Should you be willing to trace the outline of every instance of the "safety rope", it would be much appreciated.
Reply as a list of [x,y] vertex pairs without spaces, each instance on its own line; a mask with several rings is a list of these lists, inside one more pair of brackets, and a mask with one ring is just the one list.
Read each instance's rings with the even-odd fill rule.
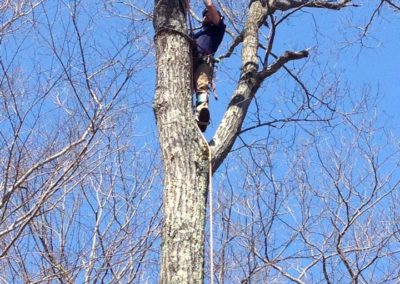
[[194,75],[193,50],[193,46],[195,43],[193,38],[194,32],[192,22],[192,18],[190,12],[191,9],[189,0],[185,0],[186,2],[186,14],[187,20],[189,23],[190,28],[189,35],[191,38],[192,39],[190,52],[191,62],[191,72],[192,76],[191,81],[191,91],[193,95],[193,93],[195,88],[194,85]]
[[[210,249],[210,255],[209,259],[210,265],[210,284],[214,284],[214,251],[213,238],[214,240],[213,226],[214,222],[213,217],[213,200],[212,171],[212,154],[210,146],[208,142],[202,133],[200,133],[207,147],[208,151],[208,155],[209,181],[208,185],[209,197],[209,227],[210,233],[209,237]],[[193,19],[190,12],[191,9],[189,0],[186,0],[186,4],[187,9],[186,11],[190,29],[189,34],[190,36],[194,36]],[[193,61],[192,59],[192,75],[193,73]],[[194,82],[192,82],[192,87],[194,87]]]
[[207,144],[207,145],[209,153],[209,208],[210,232],[210,241],[209,239],[210,245],[210,283],[213,284],[214,282],[214,255],[213,234],[214,236],[213,230],[213,226],[214,222],[213,217],[213,197],[212,170],[212,159],[211,150],[208,143]]
[[161,34],[165,32],[174,33],[181,36],[187,40],[190,44],[193,44],[193,39],[185,33],[177,30],[173,28],[169,27],[160,27],[154,37],[154,40]]
[[187,11],[186,9],[188,24],[189,22],[189,29],[190,27],[189,36],[190,36],[194,35],[193,20],[193,19],[190,12],[191,8],[190,5],[189,0],[187,0]]
[[203,139],[208,150],[208,166],[209,172],[208,170],[209,180],[208,184],[209,198],[209,227],[210,232],[209,236],[210,250],[210,255],[209,259],[210,263],[210,284],[214,284],[214,255],[213,234],[214,236],[213,227],[214,222],[213,217],[213,193],[212,174],[213,176],[212,169],[212,154],[210,146],[203,134],[200,132]]
[[[209,226],[210,234],[209,238],[210,248],[210,284],[214,284],[214,255],[213,234],[214,236],[213,230],[213,226],[214,222],[213,217],[213,207],[212,172],[212,155],[210,146],[204,135],[200,132],[203,139],[208,150],[208,160],[209,166],[208,164],[209,172],[208,171],[209,179],[208,187],[209,195]],[[189,0],[184,0],[185,2],[186,12],[190,30],[189,33],[189,37],[194,36],[193,19],[190,12],[191,9]],[[192,92],[194,89],[194,81],[192,77]],[[192,62],[192,76],[194,71],[193,68],[193,59]],[[191,43],[194,41],[191,37]]]
[[209,153],[209,158],[208,156],[209,162],[209,187],[208,185],[209,191],[209,216],[210,236],[210,241],[209,239],[210,245],[210,283],[213,284],[214,282],[214,258],[213,233],[213,226],[214,222],[213,217],[213,205],[212,174],[212,160],[211,149],[208,143],[207,144],[208,151]]
[[[210,245],[210,284],[214,284],[214,256],[213,233],[213,222],[214,224],[213,215],[213,201],[212,178],[212,158],[211,149],[206,139],[199,129],[199,131],[206,145],[208,150],[208,154],[209,172],[208,171],[209,179],[208,187],[209,193],[209,213],[210,241],[209,239]],[[186,34],[173,28],[169,27],[163,27],[159,29],[154,36],[154,40],[164,32],[169,32],[177,34],[188,40],[192,47],[195,40],[190,36],[194,34],[194,30],[192,21],[193,21],[192,17],[190,13],[190,5],[189,0],[183,0],[183,6],[186,11],[187,16],[186,16],[189,23],[190,30],[189,34]],[[192,80],[192,91],[194,90],[193,79]],[[192,75],[193,73],[193,59],[192,61]]]

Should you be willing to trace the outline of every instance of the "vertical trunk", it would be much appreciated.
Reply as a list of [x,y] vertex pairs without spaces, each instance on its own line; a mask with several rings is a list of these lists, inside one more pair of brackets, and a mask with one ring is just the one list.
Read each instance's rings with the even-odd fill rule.
[[202,283],[204,278],[204,233],[206,209],[206,200],[208,181],[208,146],[196,125],[193,114],[191,86],[191,67],[190,42],[185,35],[186,27],[184,12],[179,0],[156,0],[154,15],[155,40],[157,56],[157,83],[154,104],[154,111],[156,117],[164,168],[164,215],[162,235],[162,250],[160,276],[159,283]]
[[218,128],[211,142],[213,155],[213,171],[217,170],[224,160],[233,146],[240,132],[241,128],[249,107],[261,83],[257,75],[259,67],[259,57],[258,53],[259,42],[258,31],[268,12],[268,5],[263,6],[260,1],[252,1],[249,8],[249,17],[244,28],[243,33],[242,63],[240,77],[230,103]]

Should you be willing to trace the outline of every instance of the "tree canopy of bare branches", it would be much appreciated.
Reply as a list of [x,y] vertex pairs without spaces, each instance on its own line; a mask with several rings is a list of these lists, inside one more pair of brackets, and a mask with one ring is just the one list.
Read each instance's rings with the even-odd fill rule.
[[[399,2],[395,0],[370,1],[276,0],[214,0],[228,27],[226,36],[217,56],[220,61],[216,78],[219,101],[211,101],[212,122],[205,138],[198,130],[193,114],[191,61],[187,22],[188,12],[199,27],[203,0],[191,0],[187,11],[181,0],[129,1],[104,0],[96,1],[4,0],[0,7],[0,283],[156,283],[244,283],[396,283],[400,280],[399,190],[399,134],[382,112],[382,102],[392,89],[380,85],[398,60],[388,41],[388,35],[399,22]],[[213,206],[209,207],[207,197],[213,197]],[[391,54],[380,61],[376,55]],[[214,223],[205,225],[212,213]]]

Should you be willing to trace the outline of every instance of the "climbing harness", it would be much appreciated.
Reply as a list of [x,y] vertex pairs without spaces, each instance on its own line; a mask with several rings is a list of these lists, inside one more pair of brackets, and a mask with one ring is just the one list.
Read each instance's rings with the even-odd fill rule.
[[[209,191],[209,226],[210,234],[209,238],[210,248],[210,283],[213,284],[214,282],[214,250],[213,241],[214,237],[213,226],[214,222],[213,217],[213,201],[212,178],[212,155],[210,146],[204,135],[200,132],[203,139],[207,147],[208,153],[209,173],[208,171],[209,179],[208,189]],[[193,19],[190,10],[191,10],[189,0],[182,0],[186,2],[185,3],[187,18],[189,25],[189,29],[190,29],[188,33],[191,38],[194,36]],[[210,65],[211,63],[213,68],[215,61],[212,55],[208,55],[206,60],[208,60]],[[215,83],[213,78],[211,85],[212,83],[213,92],[214,96],[216,95],[215,88]],[[192,79],[192,90],[194,90],[194,83]],[[193,73],[193,57],[192,59],[192,75]],[[215,73],[213,69],[213,77],[214,79]],[[203,122],[196,121],[198,124]],[[210,123],[208,121],[207,125]]]
[[[200,50],[201,48],[203,54],[198,54],[198,51],[196,55],[195,56],[192,52],[192,61],[195,59],[200,61],[201,60],[212,67],[213,69],[213,77],[210,83],[210,89],[213,93],[216,100],[218,100],[218,97],[216,91],[215,79],[216,69],[216,63],[220,63],[220,60],[215,58],[214,57],[209,51],[202,48],[200,46]],[[186,13],[187,21],[189,24],[189,29],[188,33],[189,37],[191,37],[193,41],[192,44],[192,48],[195,47],[195,40],[193,40],[195,30],[200,29],[202,28],[194,28],[193,22],[193,18],[190,11],[191,9],[190,5],[189,0],[184,0],[185,2],[184,6],[186,7]],[[208,11],[206,7],[202,12],[202,16],[205,17],[204,16]],[[217,12],[220,14],[221,18],[223,18],[219,11]],[[193,70],[193,65],[192,68]]]

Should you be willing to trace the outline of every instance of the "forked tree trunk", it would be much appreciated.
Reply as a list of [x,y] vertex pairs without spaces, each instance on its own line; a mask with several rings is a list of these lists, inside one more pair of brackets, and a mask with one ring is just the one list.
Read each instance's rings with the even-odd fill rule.
[[159,283],[202,283],[204,278],[204,251],[206,204],[209,170],[209,154],[207,144],[196,125],[193,114],[191,83],[192,72],[191,68],[190,43],[185,35],[186,31],[185,14],[180,0],[155,0],[154,22],[157,63],[157,82],[154,103],[154,111],[156,117],[164,168],[164,214],[162,234],[162,250],[160,276]]

